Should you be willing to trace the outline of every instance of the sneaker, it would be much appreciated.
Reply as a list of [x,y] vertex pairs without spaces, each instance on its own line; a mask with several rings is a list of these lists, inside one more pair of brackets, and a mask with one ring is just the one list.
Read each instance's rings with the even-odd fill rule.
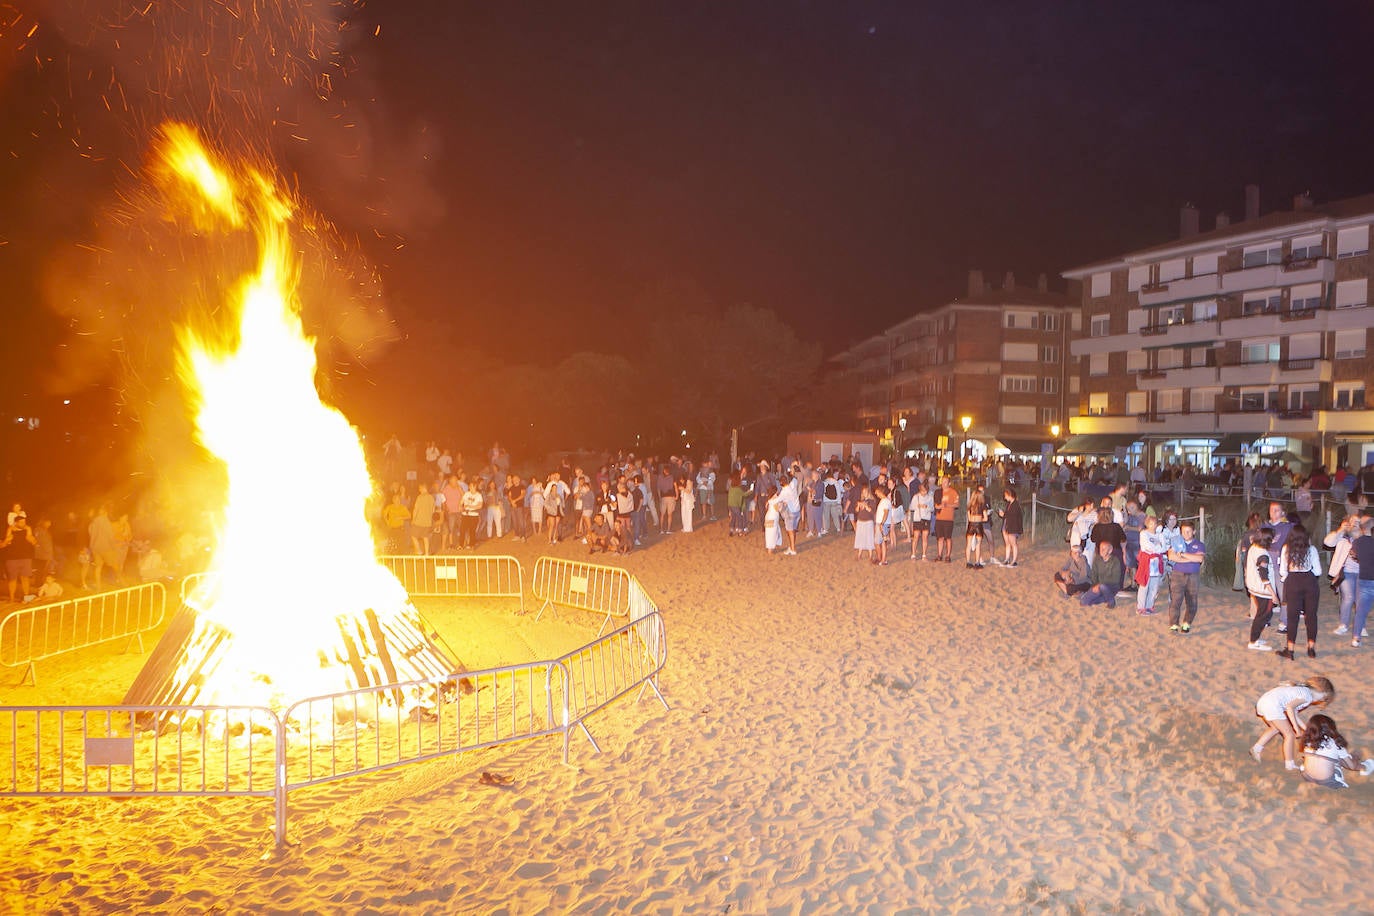
[[1281,623],[1276,630],[1280,634],[1287,634],[1287,628],[1286,623]]
[[1177,624],[1173,624],[1168,628],[1172,632],[1179,632],[1181,627]]
[[1150,616],[1156,613],[1153,608],[1142,608],[1137,610],[1138,615],[1143,616]]
[[1368,638],[1369,634],[1368,633],[1367,628],[1363,628],[1360,634],[1361,638]]
[[1248,648],[1257,651],[1272,651],[1272,647],[1263,639],[1259,639],[1248,644]]
[[797,551],[789,549],[784,551],[784,555],[791,556],[798,556]]
[[1337,635],[1346,635],[1350,632],[1350,628],[1346,625],[1342,624],[1333,632]]
[[1285,770],[1291,772],[1300,770],[1300,766],[1295,761],[1289,760],[1285,762]]
[[1183,623],[1180,629],[1180,633],[1187,634],[1191,632],[1191,625],[1188,623]]
[[1263,748],[1258,745],[1253,745],[1250,750],[1250,754],[1257,762],[1261,762],[1262,758]]

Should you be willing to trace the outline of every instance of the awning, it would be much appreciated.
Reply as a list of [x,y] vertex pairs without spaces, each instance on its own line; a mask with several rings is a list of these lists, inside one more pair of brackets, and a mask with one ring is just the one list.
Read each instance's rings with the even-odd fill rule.
[[1140,438],[1136,433],[1127,434],[1085,434],[1073,435],[1058,450],[1058,454],[1073,455],[1103,455],[1114,454],[1117,448],[1128,447],[1137,442]]
[[1048,443],[1049,439],[1035,438],[1022,438],[998,436],[994,442],[1014,455],[1037,455],[1041,453],[1042,444]]
[[1217,446],[1212,449],[1212,456],[1227,457],[1240,456],[1253,445],[1256,439],[1260,438],[1261,433],[1229,433],[1222,436]]

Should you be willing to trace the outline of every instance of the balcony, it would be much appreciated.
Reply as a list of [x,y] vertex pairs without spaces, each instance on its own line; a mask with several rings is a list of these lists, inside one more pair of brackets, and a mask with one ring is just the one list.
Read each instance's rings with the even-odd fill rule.
[[1138,373],[1137,388],[1141,390],[1157,390],[1168,387],[1188,389],[1218,385],[1218,369],[1213,365],[1177,367]]
[[1209,297],[1215,295],[1221,290],[1218,273],[1195,277],[1175,279],[1164,283],[1149,284],[1140,288],[1138,296],[1140,304],[1145,307]]
[[1221,278],[1221,292],[1241,292],[1273,286],[1288,286],[1300,283],[1315,282],[1331,282],[1334,278],[1334,263],[1329,258],[1295,260],[1284,264],[1267,264],[1224,274]]
[[1150,346],[1167,346],[1210,342],[1218,336],[1218,323],[1210,318],[1192,321],[1175,321],[1170,323],[1145,325],[1138,330],[1139,336],[1151,338],[1164,338],[1161,340],[1152,340]]
[[1280,321],[1285,322],[1289,322],[1307,320],[1316,318],[1319,310],[1315,307],[1306,307],[1302,308],[1285,310],[1279,313]]

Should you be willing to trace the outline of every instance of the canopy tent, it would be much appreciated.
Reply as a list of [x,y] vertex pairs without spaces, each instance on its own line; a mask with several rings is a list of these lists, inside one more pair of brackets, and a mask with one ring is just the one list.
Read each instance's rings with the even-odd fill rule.
[[1013,455],[1037,455],[1041,453],[1042,444],[1049,443],[1048,439],[1008,437],[998,436],[992,444],[995,452],[999,447],[1005,449]]
[[1132,432],[1124,434],[1085,434],[1073,435],[1057,450],[1060,455],[1105,455],[1114,454],[1118,448],[1127,448],[1136,443],[1140,437]]
[[1213,456],[1220,457],[1238,457],[1250,450],[1254,442],[1263,434],[1257,433],[1229,433],[1222,436],[1217,446],[1212,449]]

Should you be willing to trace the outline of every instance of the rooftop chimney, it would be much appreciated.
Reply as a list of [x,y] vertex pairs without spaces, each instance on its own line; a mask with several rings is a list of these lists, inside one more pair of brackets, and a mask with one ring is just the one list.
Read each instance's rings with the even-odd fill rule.
[[1005,274],[1004,283],[1004,289],[1011,292],[1015,287],[1015,280],[1013,271],[1009,271]]
[[1305,191],[1293,197],[1293,210],[1298,211],[1310,210],[1313,206],[1313,200],[1310,191]]
[[1247,184],[1245,187],[1245,220],[1248,221],[1258,218],[1260,209],[1260,187],[1256,184]]
[[1191,203],[1186,203],[1180,210],[1180,238],[1184,239],[1200,234],[1200,211]]
[[1037,288],[1040,293],[1048,293],[1048,279],[1046,273],[1043,272],[1039,274],[1037,281]]
[[984,283],[982,271],[978,269],[970,269],[968,276],[968,293],[969,297],[976,297],[982,295],[984,291]]
[[1216,221],[1216,230],[1224,229],[1230,226],[1230,220],[1229,213],[1222,211],[1217,214]]

